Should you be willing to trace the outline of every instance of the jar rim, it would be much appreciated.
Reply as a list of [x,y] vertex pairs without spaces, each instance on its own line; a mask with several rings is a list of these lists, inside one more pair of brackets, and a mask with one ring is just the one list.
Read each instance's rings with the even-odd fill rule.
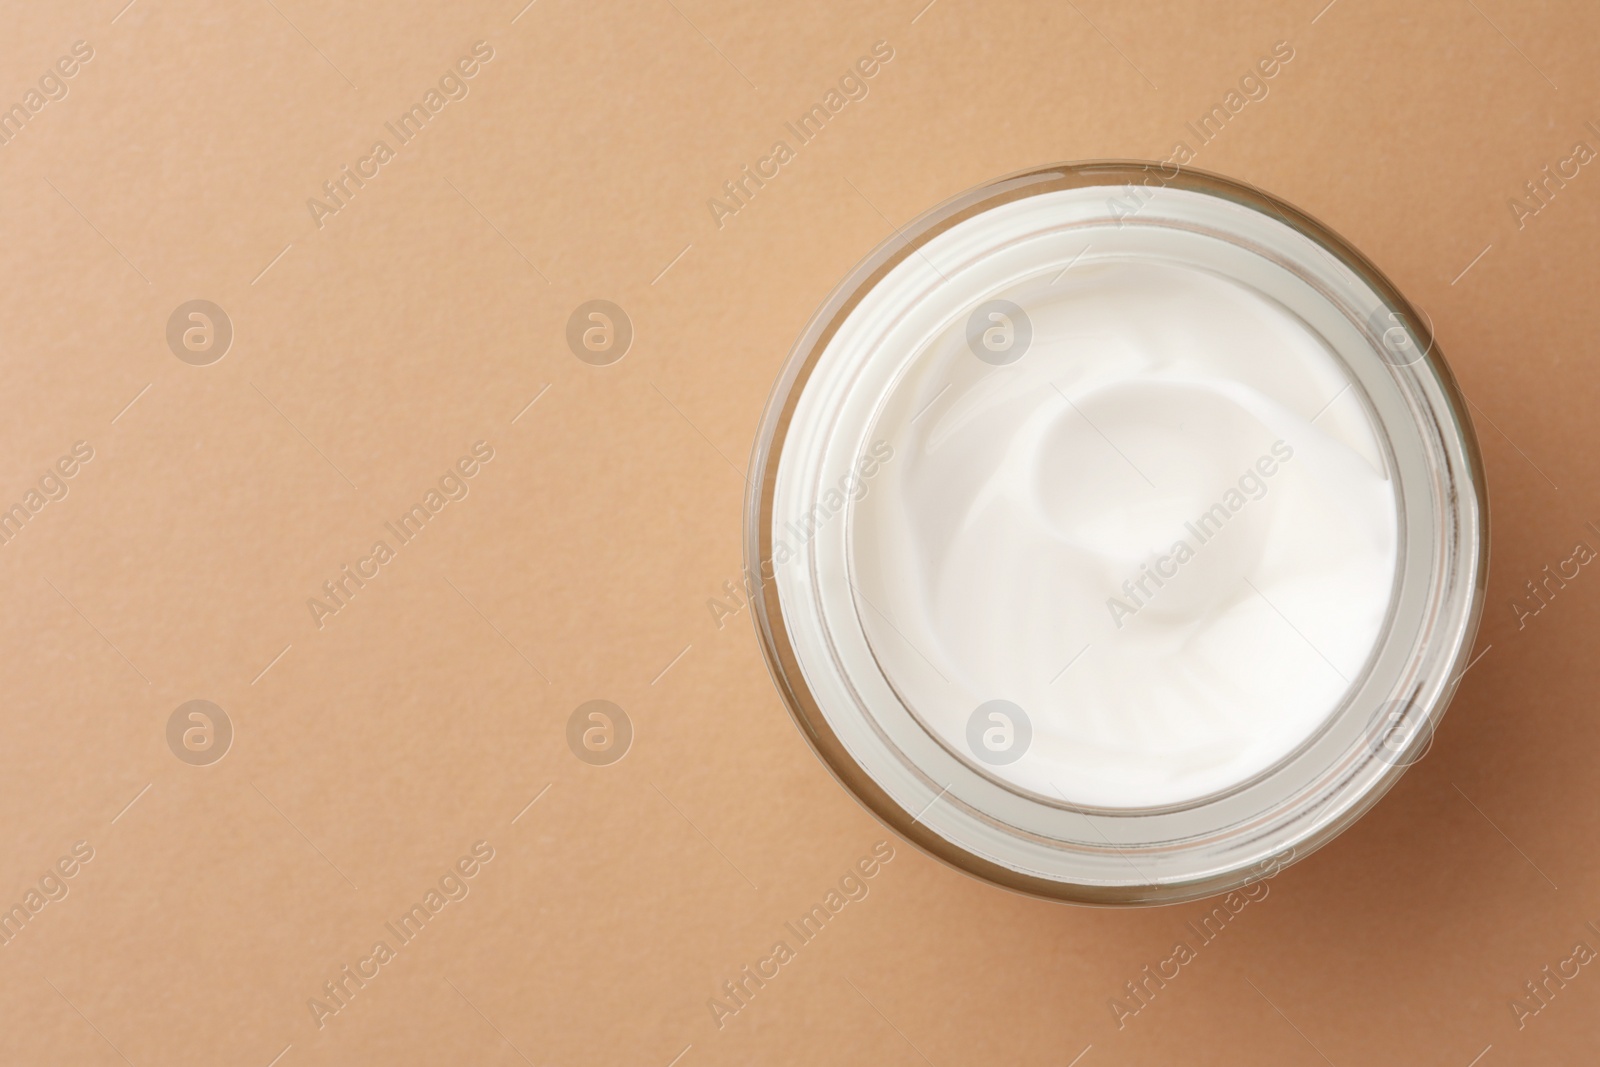
[[[1429,384],[1429,400],[1414,417],[1432,422],[1447,455],[1433,477],[1440,494],[1432,504],[1447,511],[1451,522],[1436,568],[1447,581],[1448,619],[1429,619],[1430,657],[1412,680],[1419,703],[1408,744],[1380,767],[1323,784],[1322,807],[1307,824],[1237,825],[1239,836],[1267,830],[1252,842],[1253,856],[1302,858],[1350,825],[1393,785],[1429,739],[1457,686],[1481,616],[1488,559],[1487,491],[1479,450],[1465,400],[1435,341],[1431,324],[1375,266],[1332,230],[1288,203],[1234,179],[1164,163],[1114,160],[1053,165],[1020,172],[967,190],[900,228],[849,272],[803,328],[774,386],[753,448],[745,513],[745,556],[753,619],[766,663],[787,709],[807,741],[836,779],[881,822],[938,859],[982,880],[1037,897],[1087,904],[1166,904],[1226,891],[1260,876],[1260,862],[1201,862],[1190,876],[1142,881],[1073,881],[1018,868],[949,839],[896,796],[852,755],[807,682],[772,566],[778,466],[802,394],[824,350],[868,292],[929,242],[969,219],[1014,201],[1062,190],[1107,186],[1140,186],[1204,194],[1271,217],[1320,248],[1401,320],[1424,354],[1405,371]],[[1129,813],[1065,805],[1066,809],[1090,818],[1125,818]],[[1106,838],[1111,853],[1138,854],[1142,844],[1116,845]],[[935,803],[937,782],[929,779],[927,792]]]

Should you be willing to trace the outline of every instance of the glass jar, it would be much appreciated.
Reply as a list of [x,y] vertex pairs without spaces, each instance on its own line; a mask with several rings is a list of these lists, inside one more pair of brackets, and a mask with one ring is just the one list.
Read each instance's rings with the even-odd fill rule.
[[[960,870],[1022,893],[1086,904],[1164,904],[1228,891],[1304,857],[1358,819],[1425,751],[1465,668],[1481,612],[1487,568],[1487,497],[1467,407],[1424,318],[1358,251],[1300,210],[1239,182],[1166,163],[1099,162],[1054,166],[1006,177],[957,196],[897,231],[849,274],[806,325],[774,387],[754,449],[745,518],[746,573],[757,632],[776,685],[802,734],[841,783],[888,827]],[[1132,510],[1206,504],[1221,491],[1183,474],[1219,442],[1206,412],[1254,404],[1239,426],[1293,425],[1304,460],[1266,505],[1248,502],[1270,475],[1241,474],[1254,539],[1182,565],[1206,608],[1160,620],[1181,598],[1172,555],[1149,555],[1107,599],[1109,623],[1086,601],[1072,559],[1138,559],[1115,544]],[[950,552],[940,524],[958,525],[992,502],[1000,474],[1026,489],[1056,540],[1018,542],[1028,562]],[[1139,364],[1140,346],[1163,349],[1166,369],[1126,371],[1154,389],[1120,394],[1123,441],[1095,421],[1107,378]],[[1186,377],[1188,336],[1228,367],[1230,329],[1239,335],[1238,366],[1272,386]],[[1359,519],[1363,508],[1377,519],[1328,545],[1365,545],[1351,580],[1302,531]],[[1383,496],[1344,499],[1332,476],[1346,450],[1361,453]],[[1340,635],[1340,580],[1370,633]],[[1125,618],[1151,604],[1144,636],[1131,645]],[[1269,564],[1287,577],[1271,598],[1258,587]],[[1037,440],[1021,453],[1008,438],[1038,424]],[[1125,478],[1098,508],[1095,485]],[[1011,689],[1035,694],[1031,712],[1006,696]],[[1313,417],[1308,389],[1334,394]],[[1208,538],[1191,524],[1180,540],[1198,546]],[[1046,685],[1050,653],[1067,665]],[[1278,470],[1265,451],[1255,470]],[[1205,693],[1188,711],[1181,693]]]

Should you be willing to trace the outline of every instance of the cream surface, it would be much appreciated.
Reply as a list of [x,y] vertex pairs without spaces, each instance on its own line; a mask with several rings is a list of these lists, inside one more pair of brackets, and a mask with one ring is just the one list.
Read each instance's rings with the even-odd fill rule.
[[999,366],[975,356],[964,316],[932,328],[876,414],[872,435],[893,441],[895,456],[850,515],[848,555],[861,626],[884,675],[917,717],[951,749],[996,777],[1051,798],[1112,809],[1163,806],[1199,798],[1247,781],[1299,747],[1327,720],[1372,653],[1384,626],[1396,570],[1397,502],[1368,413],[1342,366],[1304,323],[1250,287],[1198,269],[1147,258],[1088,257],[1070,268],[1000,281],[993,294],[1023,308],[1031,337],[1019,359]]

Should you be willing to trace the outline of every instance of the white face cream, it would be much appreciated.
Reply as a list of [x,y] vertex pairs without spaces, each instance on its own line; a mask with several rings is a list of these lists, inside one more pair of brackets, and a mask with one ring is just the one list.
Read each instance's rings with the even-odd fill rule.
[[1411,308],[1358,254],[1295,209],[1225,180],[1136,165],[1093,164],[1023,174],[965,194],[910,226],[858,268],[810,324],[777,387],[758,443],[747,523],[758,632],[790,711],[829,766],[882,819],[936,855],[993,881],[1045,896],[1107,903],[1169,901],[1223,890],[1322,844],[1373,802],[1422,748],[1450,697],[1481,606],[1486,522],[1477,449],[1452,380]]
[[[1372,654],[1387,614],[1396,564],[1396,502],[1377,437],[1348,377],[1321,341],[1284,309],[1235,281],[1160,262],[1094,259],[990,291],[1024,309],[1032,334],[1026,350],[998,367],[973,354],[960,319],[935,332],[888,396],[871,435],[892,442],[895,454],[855,510],[850,550],[868,640],[889,681],[939,736],[1021,788],[1098,808],[1150,807],[1192,800],[1243,782],[1289,754],[1323,723]],[[967,736],[974,710],[993,700],[1006,700],[1028,718],[1032,739],[1016,753],[1016,709],[982,714],[975,753]]]

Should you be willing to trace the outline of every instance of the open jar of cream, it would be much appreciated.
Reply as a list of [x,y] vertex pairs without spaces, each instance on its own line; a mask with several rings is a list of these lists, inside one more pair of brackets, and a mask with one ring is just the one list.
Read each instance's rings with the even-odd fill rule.
[[1002,179],[959,196],[905,227],[858,266],[811,319],[778,380],[756,442],[746,517],[747,574],[758,632],[776,683],[803,734],[842,783],[884,822],[937,857],[996,884],[1045,897],[1091,904],[1164,904],[1229,890],[1308,854],[1358,818],[1424,751],[1466,664],[1480,613],[1487,566],[1487,509],[1481,462],[1464,402],[1423,318],[1369,262],[1331,231],[1289,205],[1232,180],[1158,164],[1110,162],[1051,167]]

